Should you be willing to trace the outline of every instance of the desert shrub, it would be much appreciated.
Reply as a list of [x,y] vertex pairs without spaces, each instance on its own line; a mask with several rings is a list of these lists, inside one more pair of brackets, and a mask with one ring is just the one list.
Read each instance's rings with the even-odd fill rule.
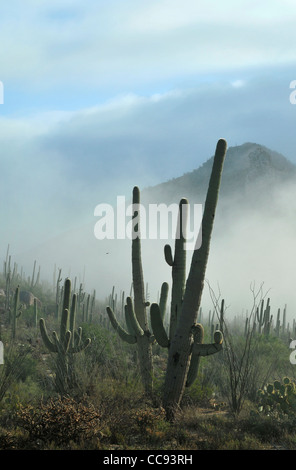
[[30,354],[31,350],[30,347],[22,345],[15,345],[11,342],[4,350],[4,363],[1,367],[0,372],[0,402],[1,402],[12,385],[17,382],[25,379],[32,371],[32,367],[34,370],[35,363],[30,358]]
[[287,434],[294,434],[295,426],[295,419],[291,419],[291,417],[287,416],[280,418],[274,415],[266,415],[259,413],[252,413],[246,418],[240,420],[240,429],[246,433],[255,437],[261,441],[268,443],[274,440],[278,441],[283,439]]
[[137,368],[135,365],[136,361],[136,350],[130,345],[126,344],[118,338],[117,334],[110,332],[100,325],[90,324],[85,323],[82,325],[83,337],[91,339],[91,345],[85,350],[86,366],[87,370],[91,372],[97,369],[101,377],[110,377],[116,379],[123,379],[128,380],[135,372]]
[[209,401],[213,398],[214,392],[214,388],[208,379],[207,374],[207,369],[201,368],[195,381],[190,387],[185,389],[184,395],[183,397],[182,404],[191,405],[203,406],[209,404]]
[[211,377],[211,384],[221,399],[227,401],[230,407],[234,413],[240,413],[247,399],[256,403],[258,389],[263,387],[267,382],[274,379],[283,373],[287,373],[290,365],[286,358],[289,353],[288,346],[279,338],[272,336],[266,336],[255,334],[251,334],[247,337],[242,336],[235,336],[230,328],[224,335],[225,339],[222,351],[213,358],[207,358],[207,375]]
[[22,430],[28,433],[30,442],[39,439],[48,443],[53,442],[59,445],[65,445],[71,442],[79,442],[84,439],[91,438],[98,432],[100,420],[100,415],[92,405],[86,402],[79,403],[70,397],[62,398],[51,399],[46,403],[42,403],[38,406],[27,405],[23,406],[21,405],[16,415],[16,423]]

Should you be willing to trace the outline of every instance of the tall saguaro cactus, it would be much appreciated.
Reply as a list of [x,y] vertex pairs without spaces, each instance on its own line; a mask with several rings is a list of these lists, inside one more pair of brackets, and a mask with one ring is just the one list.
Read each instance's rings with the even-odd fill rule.
[[40,319],[40,329],[42,338],[49,351],[57,354],[56,383],[58,389],[62,394],[66,391],[69,384],[71,384],[72,374],[72,370],[70,366],[73,358],[73,354],[80,352],[86,348],[90,343],[92,341],[88,338],[85,342],[82,342],[82,327],[78,328],[77,333],[75,330],[76,308],[77,299],[75,293],[73,296],[71,305],[71,280],[66,278],[64,286],[63,306],[60,327],[60,332],[59,336],[55,331],[52,333],[53,339],[50,339],[46,327],[45,322],[43,318]]
[[[186,256],[185,243],[186,227],[188,212],[188,199],[182,198],[179,204],[179,210],[175,242],[174,257],[170,245],[165,245],[164,250],[164,254],[166,262],[172,269],[172,289],[170,309],[170,317],[169,330],[167,334],[164,324],[163,308],[161,304],[153,303],[150,308],[151,322],[151,326],[156,340],[160,346],[168,348],[171,340],[174,336],[175,332],[180,316],[185,288],[186,274]],[[164,283],[163,288],[167,296],[168,286]]]
[[127,327],[128,331],[121,327],[118,322],[111,307],[109,305],[106,310],[112,325],[122,339],[131,344],[137,344],[138,350],[139,363],[143,385],[147,394],[151,395],[153,387],[153,371],[152,344],[154,339],[149,330],[148,324],[147,313],[146,309],[149,304],[145,298],[145,287],[142,264],[141,251],[140,216],[140,192],[138,187],[133,187],[133,213],[132,217],[133,225],[132,250],[132,279],[133,283],[134,299],[127,297],[127,303],[125,307],[125,312]]
[[[201,301],[204,283],[206,269],[210,247],[210,243],[219,191],[224,160],[226,152],[227,144],[224,139],[220,139],[217,144],[214,159],[212,170],[207,193],[202,221],[202,243],[200,248],[194,251],[192,258],[190,269],[186,284],[181,314],[174,337],[171,341],[164,387],[163,403],[168,419],[173,418],[182,398],[186,383],[192,355],[194,351],[194,328]],[[217,338],[218,344],[222,341],[222,338]]]
[[138,187],[133,187],[133,208],[134,234],[132,242],[132,273],[134,297],[134,308],[136,316],[140,329],[137,335],[137,340],[140,366],[142,378],[146,392],[147,391],[150,395],[152,391],[153,372],[152,351],[152,339],[149,331],[147,313],[146,309],[149,304],[146,300],[145,295],[145,287],[142,264],[141,249],[140,213],[140,191]]
[[[188,199],[182,198],[179,205],[178,221],[176,233],[174,259],[169,245],[165,245],[164,253],[166,261],[172,268],[172,292],[170,318],[169,334],[167,334],[164,324],[161,304],[153,303],[150,310],[151,318],[151,325],[155,338],[159,345],[166,348],[170,347],[171,341],[174,337],[181,313],[186,279],[186,248],[185,250],[188,209]],[[206,356],[217,352],[222,348],[221,344],[222,334],[218,330],[214,336],[214,343],[210,344],[204,344],[204,331],[201,324],[192,325],[193,343],[190,364],[186,382],[187,387],[192,385],[197,376],[201,356]]]

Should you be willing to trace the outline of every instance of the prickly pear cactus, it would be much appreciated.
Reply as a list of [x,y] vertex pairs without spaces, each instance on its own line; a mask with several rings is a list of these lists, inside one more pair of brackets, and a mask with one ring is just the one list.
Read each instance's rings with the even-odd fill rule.
[[268,384],[262,389],[258,389],[258,411],[268,415],[271,414],[277,414],[279,415],[291,413],[296,413],[296,383],[287,377],[285,377],[282,381],[276,380],[272,383]]

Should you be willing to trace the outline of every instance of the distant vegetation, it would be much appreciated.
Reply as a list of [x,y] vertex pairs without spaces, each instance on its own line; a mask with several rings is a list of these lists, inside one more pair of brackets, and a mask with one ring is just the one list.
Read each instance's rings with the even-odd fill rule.
[[[254,298],[254,311],[229,320],[222,300],[213,301],[213,310],[208,312],[199,311],[198,321],[203,324],[205,342],[212,342],[214,331],[218,328],[222,330],[224,339],[222,351],[213,356],[201,357],[197,376],[190,388],[185,391],[179,411],[173,421],[167,421],[162,404],[162,396],[167,360],[167,350],[156,343],[152,345],[153,365],[153,393],[147,397],[141,378],[137,347],[121,340],[110,323],[105,307],[111,304],[119,321],[125,324],[122,302],[123,292],[112,291],[105,300],[94,299],[94,293],[87,293],[80,284],[76,290],[77,299],[76,328],[82,327],[81,338],[84,345],[88,338],[92,341],[83,351],[72,355],[68,370],[69,377],[62,389],[56,376],[61,370],[58,365],[56,354],[48,349],[42,338],[39,325],[41,317],[45,318],[48,333],[52,341],[52,331],[60,335],[62,301],[65,281],[61,273],[55,290],[40,280],[33,286],[16,271],[10,278],[3,272],[0,277],[0,288],[9,295],[9,303],[4,295],[1,296],[1,340],[4,345],[4,364],[0,366],[0,449],[243,449],[296,448],[295,426],[296,422],[295,407],[295,367],[289,362],[291,326],[285,319],[285,312],[272,307],[270,299]],[[28,291],[38,298],[38,306],[19,303],[14,340],[13,334],[15,294],[19,285],[19,292]],[[286,383],[286,376],[292,385],[290,391],[278,388],[278,384]],[[167,307],[165,325],[167,330],[168,311]]]

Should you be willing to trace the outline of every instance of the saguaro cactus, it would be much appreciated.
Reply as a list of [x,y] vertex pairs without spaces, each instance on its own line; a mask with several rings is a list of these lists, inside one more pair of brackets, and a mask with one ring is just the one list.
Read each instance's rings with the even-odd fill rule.
[[151,395],[153,388],[153,373],[152,350],[152,344],[154,340],[148,328],[148,322],[146,309],[149,304],[145,298],[145,288],[141,255],[140,215],[140,192],[138,187],[133,187],[133,217],[132,215],[134,233],[132,239],[132,277],[133,283],[134,299],[127,297],[127,303],[125,307],[126,322],[128,331],[121,327],[116,319],[113,310],[109,305],[106,309],[108,315],[113,326],[121,338],[131,344],[137,344],[140,369],[142,380],[146,393]]
[[12,310],[10,312],[11,318],[12,334],[12,338],[15,339],[16,335],[17,321],[20,316],[21,316],[22,312],[22,306],[20,305],[19,298],[20,289],[18,285],[15,291]]
[[63,306],[60,327],[60,332],[59,337],[55,330],[52,334],[54,340],[51,340],[47,332],[45,322],[43,318],[40,319],[40,329],[42,338],[49,351],[57,354],[56,383],[58,390],[62,393],[64,393],[69,385],[71,386],[72,378],[72,370],[70,366],[73,358],[73,354],[82,351],[89,345],[91,341],[88,337],[85,342],[82,342],[82,328],[78,328],[77,333],[75,330],[76,309],[77,299],[76,294],[73,295],[71,307],[71,280],[66,278],[64,286]]
[[[161,304],[152,303],[150,311],[151,317],[151,325],[156,340],[160,346],[169,348],[171,341],[174,337],[181,313],[186,279],[186,251],[185,247],[186,239],[186,229],[188,210],[188,200],[183,198],[180,202],[175,243],[175,253],[173,258],[170,246],[166,244],[164,250],[166,262],[172,267],[172,292],[170,318],[169,334],[167,334],[164,324],[163,314]],[[204,344],[204,330],[201,324],[197,324],[192,326],[193,338],[193,342],[192,352],[186,384],[187,388],[192,384],[197,376],[200,359],[201,356],[206,356],[218,352],[222,347],[222,334],[218,330],[214,336],[214,344]]]
[[[153,303],[150,309],[151,321],[151,325],[156,341],[163,347],[169,347],[171,339],[174,337],[175,332],[180,316],[185,288],[186,274],[186,254],[185,245],[186,227],[188,211],[188,199],[182,198],[179,204],[178,220],[176,234],[174,256],[172,255],[172,251],[170,245],[165,245],[164,250],[165,259],[168,265],[172,267],[172,289],[170,309],[170,317],[169,330],[167,334],[164,324],[163,306],[161,304]],[[167,289],[162,293],[167,295],[168,285],[164,284],[162,289]]]
[[264,308],[264,299],[262,299],[260,308],[260,312],[259,313],[259,308],[256,309],[256,317],[258,324],[258,330],[259,334],[263,333],[265,336],[269,335],[272,322],[272,315],[270,315],[270,309],[271,311],[270,302],[270,297],[269,299],[268,297],[267,302],[265,309]]
[[202,222],[202,243],[200,248],[194,251],[192,258],[190,269],[186,284],[180,320],[178,323],[175,335],[170,344],[168,362],[165,380],[163,399],[163,403],[168,419],[173,418],[182,398],[185,387],[194,345],[194,327],[201,301],[205,275],[210,246],[210,243],[219,191],[221,177],[227,145],[225,140],[221,139],[217,143],[212,170],[207,193]]

